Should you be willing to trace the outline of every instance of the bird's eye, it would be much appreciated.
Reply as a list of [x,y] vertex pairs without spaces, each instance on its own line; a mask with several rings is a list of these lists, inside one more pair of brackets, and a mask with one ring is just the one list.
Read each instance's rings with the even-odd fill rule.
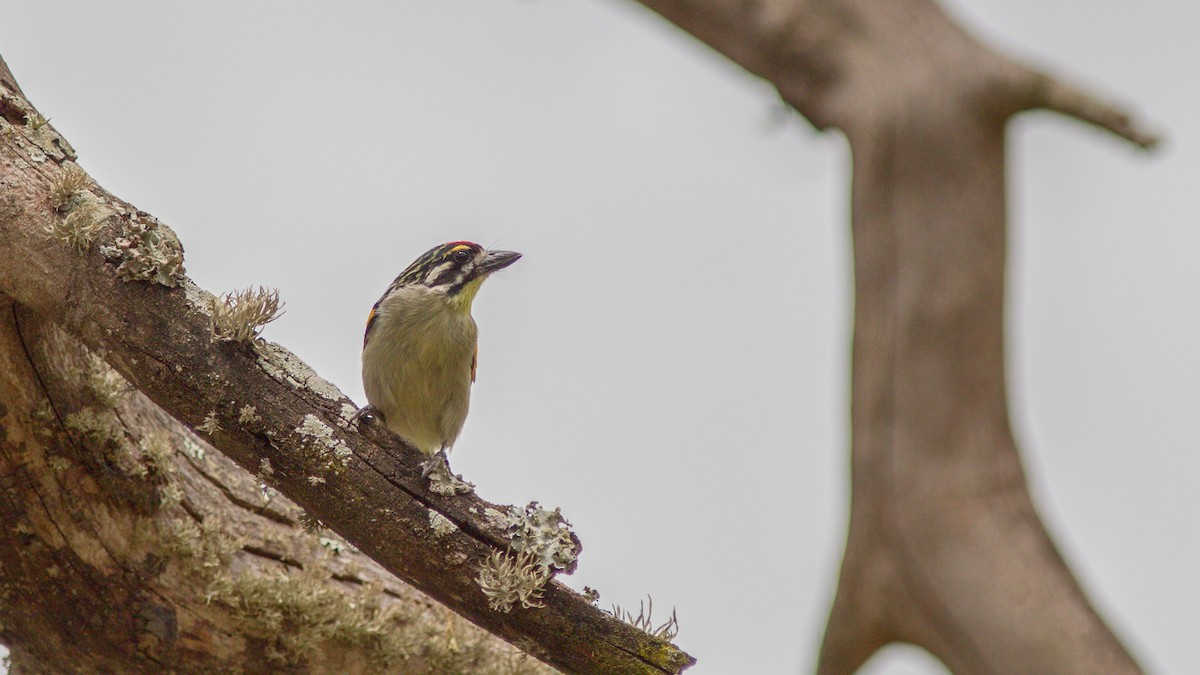
[[466,263],[471,257],[470,252],[464,249],[465,250],[460,250],[453,253],[452,258],[454,261],[460,264]]

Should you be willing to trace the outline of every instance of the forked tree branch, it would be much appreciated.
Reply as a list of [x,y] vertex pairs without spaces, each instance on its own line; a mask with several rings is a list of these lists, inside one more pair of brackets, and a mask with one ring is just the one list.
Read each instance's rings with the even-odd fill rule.
[[1026,110],[1045,109],[1092,124],[1145,149],[1154,147],[1160,136],[1135,118],[1131,111],[1049,73],[1026,65],[983,44],[950,20],[932,0],[908,0],[883,4],[867,0],[638,0],[641,4],[776,87],[782,99],[819,128],[835,127],[846,131],[860,124],[869,111],[861,107],[875,98],[905,91],[919,95],[929,84],[957,90],[970,77],[973,96],[991,100],[1004,117]]
[[1006,252],[1005,136],[1008,119],[1025,110],[1044,108],[1093,124],[1146,149],[1157,139],[1117,106],[1022,65],[971,36],[928,0],[639,0],[644,5],[775,86],[782,98],[819,129],[837,128],[846,134],[853,158],[852,205],[855,293],[851,420],[852,497],[849,530],[837,590],[821,650],[818,672],[829,675],[852,673],[886,643],[902,640],[926,648],[956,673],[1138,672],[1138,665],[1089,602],[1042,525],[1027,486],[1008,418],[1003,329]]
[[87,233],[70,244],[49,235],[64,220],[50,202],[51,185],[60,181],[74,152],[21,94],[5,63],[0,64],[0,291],[42,319],[55,322],[99,353],[121,374],[169,414],[193,428],[207,430],[206,439],[241,466],[255,473],[391,572],[478,625],[552,665],[570,672],[615,673],[677,673],[694,660],[666,641],[651,636],[594,607],[588,599],[556,581],[548,583],[540,608],[515,607],[506,613],[492,609],[477,580],[486,560],[496,551],[509,551],[511,540],[504,520],[508,510],[469,494],[438,494],[421,474],[423,456],[380,427],[368,425],[360,432],[348,426],[353,403],[280,345],[213,340],[210,315],[213,296],[182,277],[169,242],[174,235],[151,217],[97,186],[90,187],[92,222],[74,222]]

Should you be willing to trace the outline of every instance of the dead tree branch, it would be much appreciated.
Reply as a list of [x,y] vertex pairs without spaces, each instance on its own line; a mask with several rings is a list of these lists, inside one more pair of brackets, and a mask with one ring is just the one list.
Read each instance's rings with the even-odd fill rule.
[[837,128],[848,137],[853,158],[852,211],[856,286],[852,386],[852,498],[849,531],[838,587],[821,652],[818,673],[852,673],[885,643],[903,640],[926,648],[956,673],[1065,672],[1137,672],[1139,667],[1089,602],[1045,530],[1033,506],[1010,427],[1005,380],[1003,319],[1006,247],[1005,133],[1008,120],[1020,111],[1044,108],[1093,124],[1146,149],[1158,138],[1117,106],[1022,65],[970,36],[929,0],[639,0],[644,5],[776,87],[781,97],[819,129]]

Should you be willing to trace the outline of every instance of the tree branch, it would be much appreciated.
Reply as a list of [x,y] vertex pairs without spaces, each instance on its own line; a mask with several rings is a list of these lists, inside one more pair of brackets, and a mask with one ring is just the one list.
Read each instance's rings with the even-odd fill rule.
[[1045,109],[1077,119],[1109,132],[1145,150],[1154,150],[1161,139],[1158,133],[1143,126],[1141,122],[1135,120],[1130,112],[1115,104],[1045,72],[1021,66],[1018,70],[1019,76],[1013,80],[1012,99],[1021,103],[1023,110]]
[[1006,253],[1005,127],[1009,118],[1025,109],[1045,108],[1087,121],[1148,149],[1157,139],[1116,107],[1020,65],[968,34],[930,0],[639,0],[644,5],[768,82],[817,128],[835,127],[846,134],[853,158],[852,219],[855,267],[850,526],[837,590],[820,655],[819,674],[852,673],[885,643],[904,640],[925,647],[956,673],[1061,672],[1137,673],[1138,665],[1089,602],[1045,530],[1033,506],[1010,427],[1005,386],[1003,317]]
[[1153,149],[1160,140],[1158,134],[1136,121],[1128,110],[1046,72],[1025,65],[984,45],[953,22],[931,0],[902,0],[882,5],[872,0],[839,0],[827,2],[788,0],[638,0],[642,4],[754,74],[775,85],[781,97],[820,129],[832,127],[849,130],[868,114],[862,107],[906,89],[919,94],[925,77],[939,81],[949,89],[963,89],[965,75],[971,74],[975,95],[991,102],[1005,118],[1025,110],[1046,109],[1095,125],[1145,149]]
[[194,428],[211,428],[207,439],[246,470],[262,473],[268,482],[394,574],[479,625],[549,664],[571,672],[620,673],[676,673],[694,660],[669,643],[620,622],[562,584],[551,581],[545,590],[544,607],[502,613],[490,608],[476,578],[491,552],[509,550],[508,508],[487,503],[472,493],[446,496],[433,491],[418,467],[424,456],[381,428],[369,425],[359,433],[348,425],[354,404],[287,350],[270,343],[214,342],[210,337],[212,295],[183,278],[169,228],[99,187],[92,186],[96,221],[90,224],[93,242],[80,244],[83,254],[46,233],[64,221],[51,207],[49,191],[75,153],[19,93],[0,60],[0,82],[8,82],[0,97],[0,291],[40,316],[57,323],[102,354],[114,368],[172,416]]
[[[491,673],[523,655],[405,585],[331,533],[319,536],[300,527],[301,510],[281,495],[260,491],[259,482],[144,398],[88,350],[51,323],[0,295],[0,544],[0,635],[10,651],[14,672],[270,672],[292,670],[355,672],[452,670]],[[549,671],[529,664],[522,672]]]

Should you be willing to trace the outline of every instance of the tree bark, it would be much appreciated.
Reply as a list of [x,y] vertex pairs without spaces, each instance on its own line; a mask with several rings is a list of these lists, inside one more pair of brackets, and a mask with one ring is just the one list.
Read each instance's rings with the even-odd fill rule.
[[[15,666],[30,672],[263,670],[282,666],[316,672],[371,672],[403,660],[406,670],[490,672],[529,670],[455,622],[430,629],[405,629],[423,616],[448,621],[438,607],[406,591],[382,570],[390,572],[479,626],[551,665],[573,672],[674,674],[694,661],[674,646],[616,619],[561,583],[549,582],[540,607],[496,611],[476,580],[490,554],[512,548],[508,509],[433,484],[420,474],[421,454],[378,426],[350,427],[351,402],[281,346],[213,340],[212,296],[182,276],[182,250],[168,227],[93,184],[70,198],[85,200],[63,217],[63,179],[75,156],[68,143],[41,119],[0,60],[0,349],[4,378],[0,383],[0,467],[5,546],[0,555],[0,637],[11,647]],[[301,507],[380,566],[333,538],[326,541],[297,533]],[[127,399],[111,396],[109,366],[139,391]],[[264,504],[257,485],[261,483],[284,495]],[[207,446],[182,425],[202,432]]]
[[820,654],[818,673],[853,673],[884,644],[900,640],[926,648],[956,673],[1138,672],[1138,665],[1095,611],[1046,532],[1032,503],[1008,419],[1005,379],[1003,314],[1006,246],[1005,136],[1008,119],[1020,112],[1041,107],[1081,119],[1148,149],[1157,140],[1118,108],[986,47],[948,19],[931,1],[909,0],[882,3],[863,0],[640,0],[645,5],[777,87],[780,96],[819,129],[839,128],[849,140],[853,161],[851,204],[856,293],[852,380],[851,517],[839,582]]

